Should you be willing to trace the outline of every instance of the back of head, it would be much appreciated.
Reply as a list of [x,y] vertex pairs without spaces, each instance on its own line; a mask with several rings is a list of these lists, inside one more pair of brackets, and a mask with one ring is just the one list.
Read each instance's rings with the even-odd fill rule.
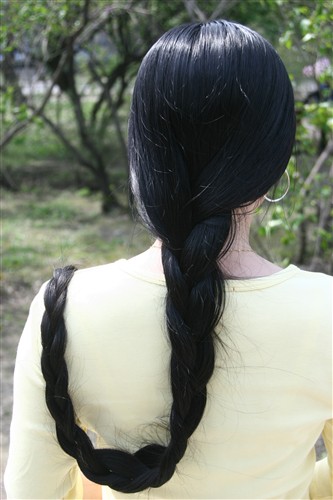
[[[284,65],[273,47],[259,35],[246,27],[226,21],[213,21],[207,24],[192,24],[174,28],[161,37],[144,58],[135,84],[129,131],[129,155],[133,193],[139,210],[148,227],[161,239],[172,237],[172,231],[164,209],[170,204],[170,196],[185,218],[187,227],[193,226],[197,221],[232,210],[256,200],[265,194],[283,174],[292,150],[295,128],[293,91]],[[177,243],[181,243],[179,235],[175,235]],[[158,210],[162,215],[156,220]]]

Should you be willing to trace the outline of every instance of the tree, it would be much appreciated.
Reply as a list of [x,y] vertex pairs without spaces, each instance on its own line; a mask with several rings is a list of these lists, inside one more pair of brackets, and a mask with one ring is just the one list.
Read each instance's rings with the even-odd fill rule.
[[[3,148],[38,117],[43,121],[73,155],[77,162],[92,173],[103,196],[102,211],[107,212],[118,204],[117,197],[111,186],[112,158],[107,136],[113,126],[125,159],[126,155],[126,139],[119,113],[123,105],[128,102],[128,91],[139,64],[147,50],[162,33],[172,26],[196,17],[204,19],[220,14],[236,4],[239,0],[197,2],[193,0],[178,0],[162,3],[158,0],[129,0],[105,2],[100,0],[28,0],[24,2],[13,0],[4,4],[5,27],[2,32],[2,45],[5,49],[2,67],[4,85],[3,92],[3,104],[9,119],[1,143]],[[47,85],[41,98],[34,95],[34,88],[28,96],[23,92],[24,80],[20,79],[15,68],[15,58],[19,53],[27,69],[32,68]],[[77,132],[75,137],[69,137],[65,123],[60,123],[50,111],[55,88],[59,92],[62,100],[66,99],[70,106]]]
[[[68,148],[79,163],[91,171],[103,196],[103,211],[106,212],[119,203],[111,189],[107,161],[101,147],[101,141],[96,140],[97,132],[102,133],[98,123],[98,117],[105,101],[109,104],[109,110],[116,125],[120,140],[124,143],[117,112],[123,101],[123,94],[129,83],[130,68],[134,63],[138,63],[144,55],[137,44],[126,43],[122,45],[118,42],[128,35],[129,14],[136,17],[135,2],[123,2],[120,7],[115,3],[106,5],[100,2],[62,0],[56,3],[48,0],[47,2],[14,2],[6,4],[6,16],[13,21],[7,25],[6,41],[6,54],[3,69],[6,94],[15,110],[19,102],[19,114],[13,112],[15,122],[11,123],[2,140],[2,148],[18,133],[31,123],[36,117],[40,117]],[[29,66],[33,67],[49,83],[40,103],[36,104],[35,95],[25,96],[22,89],[23,84],[13,70],[13,54],[18,50],[22,53]],[[52,97],[52,92],[56,85],[62,95],[68,98],[77,129],[77,135],[73,140],[67,136],[64,125],[57,123],[48,111],[48,106]],[[107,47],[112,53],[101,72],[102,61],[106,51],[101,51],[95,42],[97,35],[102,33],[109,36]],[[88,85],[100,92],[94,107],[87,113],[85,90]],[[80,65],[78,59],[81,54],[86,56]],[[29,25],[28,31],[19,27]],[[84,74],[84,82],[80,81]]]
[[[280,234],[281,241],[285,248],[284,255],[290,258],[290,251],[293,255],[293,261],[312,270],[320,270],[331,273],[333,269],[332,256],[332,189],[333,167],[332,163],[333,145],[333,109],[332,105],[333,95],[332,64],[330,60],[333,54],[333,41],[331,31],[333,16],[333,5],[331,1],[319,0],[315,3],[306,0],[293,2],[289,5],[280,0],[262,0],[267,8],[275,12],[276,18],[280,20],[283,30],[280,34],[280,47],[288,50],[284,53],[292,60],[299,62],[303,68],[303,75],[291,75],[294,81],[297,99],[296,108],[298,122],[295,151],[289,166],[289,170],[292,177],[294,190],[285,206],[275,206],[269,220],[259,228],[259,234]],[[312,90],[306,91],[304,95],[300,95],[299,89],[301,77],[304,82],[309,76],[312,81]],[[265,248],[267,256],[271,253]]]

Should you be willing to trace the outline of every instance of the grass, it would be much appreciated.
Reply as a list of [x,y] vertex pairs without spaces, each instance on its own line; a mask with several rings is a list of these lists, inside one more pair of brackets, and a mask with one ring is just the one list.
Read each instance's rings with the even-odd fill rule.
[[[37,120],[8,144],[2,157],[4,170],[13,186],[18,190],[14,192],[4,192],[2,199],[2,257],[1,285],[4,296],[8,296],[8,289],[23,286],[33,294],[40,283],[51,276],[53,268],[72,263],[81,268],[108,262],[140,252],[148,244],[149,238],[139,227],[134,225],[125,209],[112,212],[112,216],[101,216],[101,203],[99,194],[95,194],[96,182],[89,171],[76,163],[71,154],[54,134]],[[112,183],[117,190],[117,199],[126,206],[124,185],[126,174],[120,159],[120,149],[114,132],[107,135],[110,159],[109,164]],[[64,128],[67,138],[78,145],[77,131],[70,106],[64,99],[59,107],[56,102],[51,101],[48,111]]]
[[[79,165],[75,156],[41,119],[36,119],[29,127],[16,136],[6,147],[2,158],[2,166],[12,185],[22,191],[33,189],[43,193],[50,187],[61,189],[65,186],[75,189],[80,188],[92,190],[96,190],[96,179],[88,169]],[[110,182],[116,186],[123,185],[126,180],[126,159],[116,133],[114,124],[109,119],[104,123],[100,123],[89,129],[90,138],[104,158],[110,175]],[[71,106],[65,97],[58,102],[53,99],[48,103],[48,116],[62,131],[67,140],[85,157],[89,158],[89,149],[85,148],[80,140],[75,120]],[[91,103],[86,101],[83,105],[87,121]],[[128,112],[125,116],[121,115],[123,129],[127,129],[127,120]],[[12,117],[8,116],[5,122],[7,128]]]
[[53,134],[51,134],[47,128],[32,124],[29,133],[23,133],[15,137],[7,147],[5,151],[5,159],[7,164],[20,169],[29,163],[41,162],[46,159],[61,160],[68,159],[68,152],[59,139]]
[[2,282],[6,293],[6,284],[12,282],[28,285],[35,281],[47,279],[52,273],[52,268],[71,263],[84,267],[101,264],[138,253],[149,244],[149,237],[131,221],[129,215],[120,210],[111,216],[103,216],[100,212],[100,201],[98,195],[84,196],[68,191],[51,191],[42,198],[35,193],[4,193],[2,204],[3,219],[2,242],[3,257],[2,264]]

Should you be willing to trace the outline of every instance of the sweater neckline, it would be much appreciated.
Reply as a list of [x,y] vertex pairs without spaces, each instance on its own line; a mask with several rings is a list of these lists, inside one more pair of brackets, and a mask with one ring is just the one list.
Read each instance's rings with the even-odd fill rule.
[[[226,285],[229,291],[246,291],[262,289],[276,285],[289,279],[299,272],[301,271],[297,266],[290,264],[285,268],[277,272],[267,276],[253,278],[239,279],[230,279],[226,280]],[[141,269],[130,262],[130,260],[122,259],[116,263],[122,271],[129,275],[138,279],[162,286],[166,286],[165,278],[163,274]]]

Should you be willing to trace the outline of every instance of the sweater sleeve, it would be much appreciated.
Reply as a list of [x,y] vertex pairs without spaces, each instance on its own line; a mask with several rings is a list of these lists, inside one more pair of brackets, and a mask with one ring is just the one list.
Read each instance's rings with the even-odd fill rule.
[[310,498],[313,500],[332,499],[333,495],[333,472],[332,468],[333,440],[333,419],[327,421],[322,434],[327,452],[327,457],[321,460],[316,463],[314,475],[310,490]]
[[43,296],[45,287],[43,287],[32,303],[29,315],[19,343],[14,374],[14,396],[13,413],[10,434],[10,444],[8,461],[5,473],[5,487],[8,499],[81,499],[83,494],[81,476],[76,461],[62,450],[57,440],[54,421],[48,411],[45,401],[45,384],[40,365],[41,346],[40,331],[41,320],[44,310]]

